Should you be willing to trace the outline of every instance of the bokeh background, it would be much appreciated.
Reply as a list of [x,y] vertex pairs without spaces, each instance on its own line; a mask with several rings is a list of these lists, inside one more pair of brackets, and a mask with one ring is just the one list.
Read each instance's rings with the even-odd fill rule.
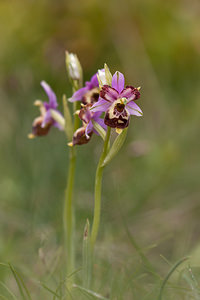
[[[200,4],[199,0],[127,0],[123,1],[105,0],[98,1],[90,0],[67,1],[41,0],[0,0],[0,144],[0,163],[1,167],[0,188],[0,262],[10,262],[22,270],[35,299],[49,299],[34,282],[38,280],[47,280],[49,269],[62,251],[62,212],[68,162],[68,147],[63,133],[53,128],[48,136],[31,140],[27,138],[33,119],[39,114],[33,103],[35,99],[46,100],[46,96],[40,85],[40,80],[46,80],[56,92],[61,109],[63,94],[71,95],[71,88],[67,77],[65,65],[65,50],[76,53],[81,61],[84,71],[84,79],[88,80],[106,62],[113,73],[117,70],[125,73],[127,85],[141,86],[142,96],[138,103],[144,112],[143,118],[132,118],[126,142],[119,154],[106,169],[103,187],[103,204],[101,229],[97,245],[96,290],[111,299],[147,299],[154,299],[157,292],[156,279],[148,273],[139,251],[142,251],[154,267],[156,273],[163,279],[173,263],[185,256],[192,255],[196,272],[200,261],[200,164],[199,156],[200,150],[199,136],[200,94]],[[77,255],[81,265],[81,253],[83,228],[88,217],[92,221],[94,175],[102,143],[99,137],[93,137],[90,143],[78,148],[78,158],[75,195],[76,207],[76,227]],[[7,268],[0,266],[0,279],[13,289],[17,289],[11,274]],[[181,290],[172,287],[165,292],[169,299],[192,299]],[[1,294],[7,293],[1,285]]]

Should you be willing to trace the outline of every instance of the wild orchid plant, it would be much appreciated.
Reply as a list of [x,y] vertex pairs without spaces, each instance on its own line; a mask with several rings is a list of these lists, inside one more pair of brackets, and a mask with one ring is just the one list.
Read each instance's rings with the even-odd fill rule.
[[[118,152],[124,143],[131,115],[142,116],[142,112],[138,105],[135,103],[140,97],[139,89],[129,85],[125,87],[125,82],[124,75],[117,71],[112,75],[106,63],[103,69],[101,69],[88,81],[82,87],[82,69],[79,61],[76,55],[66,52],[66,63],[68,74],[72,84],[73,92],[72,96],[67,101],[66,96],[63,97],[64,115],[57,110],[57,100],[55,94],[47,83],[43,81],[41,83],[49,99],[49,103],[38,100],[34,104],[40,108],[40,116],[35,119],[32,126],[32,133],[28,136],[32,138],[46,135],[50,130],[52,126],[56,127],[60,130],[65,131],[67,137],[69,148],[69,157],[68,176],[63,214],[64,232],[67,257],[66,263],[67,271],[67,275],[71,274],[75,269],[74,225],[75,221],[74,215],[73,194],[76,157],[76,146],[86,144],[91,140],[93,134],[99,135],[104,141],[101,155],[97,166],[95,182],[94,197],[94,213],[91,234],[88,220],[84,231],[83,252],[83,287],[89,288],[90,286],[94,253],[94,249],[99,229],[101,210],[101,195],[103,171],[105,167]],[[112,127],[116,131],[117,135],[112,145],[110,139]],[[72,117],[68,105],[68,101],[73,104],[73,111]],[[81,126],[78,125],[81,121]]]

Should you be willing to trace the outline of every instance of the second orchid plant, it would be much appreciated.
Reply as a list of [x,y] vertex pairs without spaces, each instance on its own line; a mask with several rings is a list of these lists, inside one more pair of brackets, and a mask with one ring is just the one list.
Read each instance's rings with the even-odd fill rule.
[[[129,85],[125,85],[124,75],[118,71],[112,75],[107,65],[92,76],[93,77],[82,86],[82,69],[79,61],[76,55],[66,52],[66,62],[67,70],[72,86],[72,96],[67,100],[66,96],[63,97],[64,115],[57,109],[58,105],[56,95],[48,84],[44,80],[40,83],[48,97],[49,102],[35,101],[35,105],[39,107],[40,111],[40,115],[33,121],[32,130],[28,137],[31,138],[47,135],[51,128],[53,126],[66,133],[69,149],[69,159],[68,174],[63,213],[63,218],[66,256],[66,275],[70,275],[74,272],[76,267],[74,238],[75,232],[75,217],[73,199],[74,180],[76,160],[76,149],[77,145],[83,145],[88,143],[94,134],[99,135],[103,140],[103,146],[96,172],[94,192],[94,211],[91,232],[88,219],[84,230],[83,249],[83,288],[90,288],[94,255],[94,249],[99,230],[101,210],[101,196],[103,171],[105,167],[118,152],[124,143],[131,115],[142,116],[142,111],[136,102],[140,97],[140,89]],[[115,130],[117,134],[112,146],[110,140],[111,130]],[[73,103],[73,111],[71,115],[69,107],[69,103]]]

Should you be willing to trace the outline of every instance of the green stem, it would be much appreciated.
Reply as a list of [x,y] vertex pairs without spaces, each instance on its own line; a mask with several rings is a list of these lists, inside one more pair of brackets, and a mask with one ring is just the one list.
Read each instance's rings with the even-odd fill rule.
[[[69,275],[74,271],[75,267],[75,257],[74,252],[75,254],[74,239],[74,231],[75,223],[74,208],[73,201],[74,179],[75,175],[76,157],[76,151],[75,147],[70,147],[69,150],[69,164],[67,180],[67,184],[65,192],[65,198],[63,216],[64,229],[65,241],[65,246],[67,257],[67,275]],[[75,115],[74,118],[74,132],[76,131],[79,126],[79,120],[77,115]],[[76,101],[74,104],[73,111],[75,112],[77,109],[78,104]]]
[[95,181],[95,196],[94,213],[92,229],[91,236],[91,252],[93,253],[96,240],[98,233],[100,221],[101,205],[101,195],[102,179],[104,167],[102,164],[106,156],[108,148],[111,130],[111,128],[109,127],[107,127],[107,132],[106,136],[102,153],[97,167]]
[[69,157],[70,155],[68,174],[66,191],[65,192],[64,214],[64,226],[65,240],[67,256],[67,275],[71,274],[73,272],[74,268],[74,226],[75,220],[74,216],[73,203],[73,196],[74,178],[75,172],[76,156],[76,152],[74,147],[70,147],[70,152]]

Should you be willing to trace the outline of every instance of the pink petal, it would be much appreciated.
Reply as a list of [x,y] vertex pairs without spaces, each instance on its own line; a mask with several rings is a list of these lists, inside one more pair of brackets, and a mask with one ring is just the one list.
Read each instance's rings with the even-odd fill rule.
[[140,93],[137,88],[135,88],[132,86],[126,86],[126,88],[121,92],[120,97],[124,97],[127,98],[128,102],[134,100],[138,99],[140,97]]
[[100,93],[100,97],[101,97],[105,100],[110,102],[114,102],[117,98],[118,99],[119,94],[116,89],[113,88],[107,85],[104,85],[101,90]]
[[105,100],[100,98],[91,108],[90,110],[93,112],[101,112],[105,111],[109,108],[110,104],[109,102]]
[[121,92],[124,88],[124,82],[125,84],[124,76],[123,74],[117,71],[113,76],[112,81],[112,87],[116,89],[120,94]]
[[126,105],[126,107],[127,109],[131,115],[142,116],[143,114],[142,110],[139,108],[139,106],[132,101],[130,102]]

